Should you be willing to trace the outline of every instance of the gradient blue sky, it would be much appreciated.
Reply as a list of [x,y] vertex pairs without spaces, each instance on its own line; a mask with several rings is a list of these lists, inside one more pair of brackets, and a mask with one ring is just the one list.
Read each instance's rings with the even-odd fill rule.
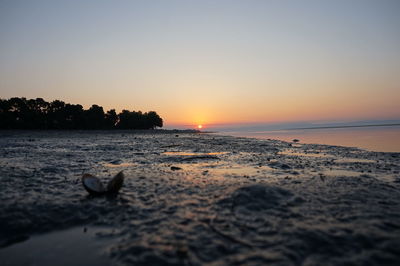
[[93,104],[102,105],[106,109],[155,110],[163,117],[167,125],[183,125],[255,122],[273,122],[331,120],[386,119],[400,118],[400,1],[395,0],[269,1],[166,1],[101,1],[59,1],[55,0],[37,1],[0,0],[0,98],[23,96],[30,98],[42,97],[48,100],[59,99],[73,103],[80,103],[87,107]]

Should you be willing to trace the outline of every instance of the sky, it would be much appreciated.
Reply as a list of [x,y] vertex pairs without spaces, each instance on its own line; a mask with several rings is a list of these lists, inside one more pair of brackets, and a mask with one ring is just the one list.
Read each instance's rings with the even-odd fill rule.
[[396,0],[292,0],[201,1],[181,0],[106,1],[102,0],[34,0],[0,0],[0,98],[21,97],[34,98],[41,97],[48,101],[59,99],[70,103],[81,104],[86,108],[94,104],[102,105],[105,109],[155,111],[163,118],[166,126],[193,127],[202,123],[205,128],[219,125],[249,123],[271,123],[307,121],[345,121],[365,119],[400,119],[400,1]]

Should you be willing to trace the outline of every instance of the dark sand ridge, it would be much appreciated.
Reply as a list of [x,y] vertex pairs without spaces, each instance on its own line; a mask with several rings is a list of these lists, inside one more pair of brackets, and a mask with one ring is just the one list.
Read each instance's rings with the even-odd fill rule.
[[[397,265],[400,260],[400,154],[369,152],[353,148],[305,144],[291,144],[280,141],[239,138],[201,134],[134,134],[127,132],[104,134],[100,132],[0,132],[0,246],[0,258],[4,265],[17,265],[31,249],[37,249],[51,239],[68,247],[57,251],[58,262],[75,260],[87,264],[98,264],[99,258],[106,264],[112,263],[126,265],[222,265],[258,265],[262,264],[283,265],[339,265],[344,264]],[[89,172],[102,178],[104,182],[122,169],[126,178],[120,195],[113,197],[90,197],[80,184],[81,173]],[[100,234],[90,234],[91,244],[80,248],[80,255],[71,256],[68,236],[84,243],[83,237],[76,234],[86,230]],[[52,264],[50,253],[42,255],[42,262]]]

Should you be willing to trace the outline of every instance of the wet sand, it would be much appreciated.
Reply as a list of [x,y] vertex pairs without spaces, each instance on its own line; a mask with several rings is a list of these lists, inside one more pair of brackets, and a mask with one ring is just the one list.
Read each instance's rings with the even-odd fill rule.
[[[198,265],[397,265],[400,261],[400,153],[371,152],[347,147],[290,143],[276,140],[262,140],[205,134],[141,134],[125,132],[30,132],[4,131],[0,134],[0,260],[3,265],[54,265],[56,261],[63,265]],[[122,191],[115,197],[90,197],[80,183],[81,173],[91,173],[106,181],[122,169],[126,177]]]

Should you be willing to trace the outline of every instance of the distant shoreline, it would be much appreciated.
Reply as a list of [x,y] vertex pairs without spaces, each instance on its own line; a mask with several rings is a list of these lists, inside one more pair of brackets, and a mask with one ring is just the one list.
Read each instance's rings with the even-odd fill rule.
[[[355,128],[370,127],[374,127],[393,126],[400,126],[400,123],[396,123],[392,124],[376,124],[364,125],[360,125],[336,126],[329,126],[311,127],[297,128],[279,129],[282,130],[303,130],[322,129],[326,129],[345,128]],[[270,130],[273,131],[279,131],[277,130]]]
[[[304,130],[325,129],[331,129],[350,128],[354,128],[375,127],[385,127],[396,126],[400,126],[400,123],[391,123],[389,124],[378,124],[358,125],[354,125],[332,126],[326,126],[304,127],[288,128],[270,129],[258,129],[243,127],[241,129],[231,130],[224,130],[206,131],[202,131],[199,133],[227,133],[254,132],[252,133],[259,132],[273,132],[289,130],[291,131],[298,130]],[[242,129],[247,129],[245,130]]]
[[353,126],[347,125],[343,127],[325,125],[325,127],[301,129],[294,129],[258,131],[219,132],[219,135],[227,135],[235,137],[240,137],[260,139],[274,139],[289,142],[291,142],[295,139],[300,139],[302,144],[308,143],[309,144],[332,145],[350,147],[358,147],[358,148],[376,152],[389,152],[400,153],[400,142],[399,137],[400,123],[385,123],[387,124],[351,125]]

